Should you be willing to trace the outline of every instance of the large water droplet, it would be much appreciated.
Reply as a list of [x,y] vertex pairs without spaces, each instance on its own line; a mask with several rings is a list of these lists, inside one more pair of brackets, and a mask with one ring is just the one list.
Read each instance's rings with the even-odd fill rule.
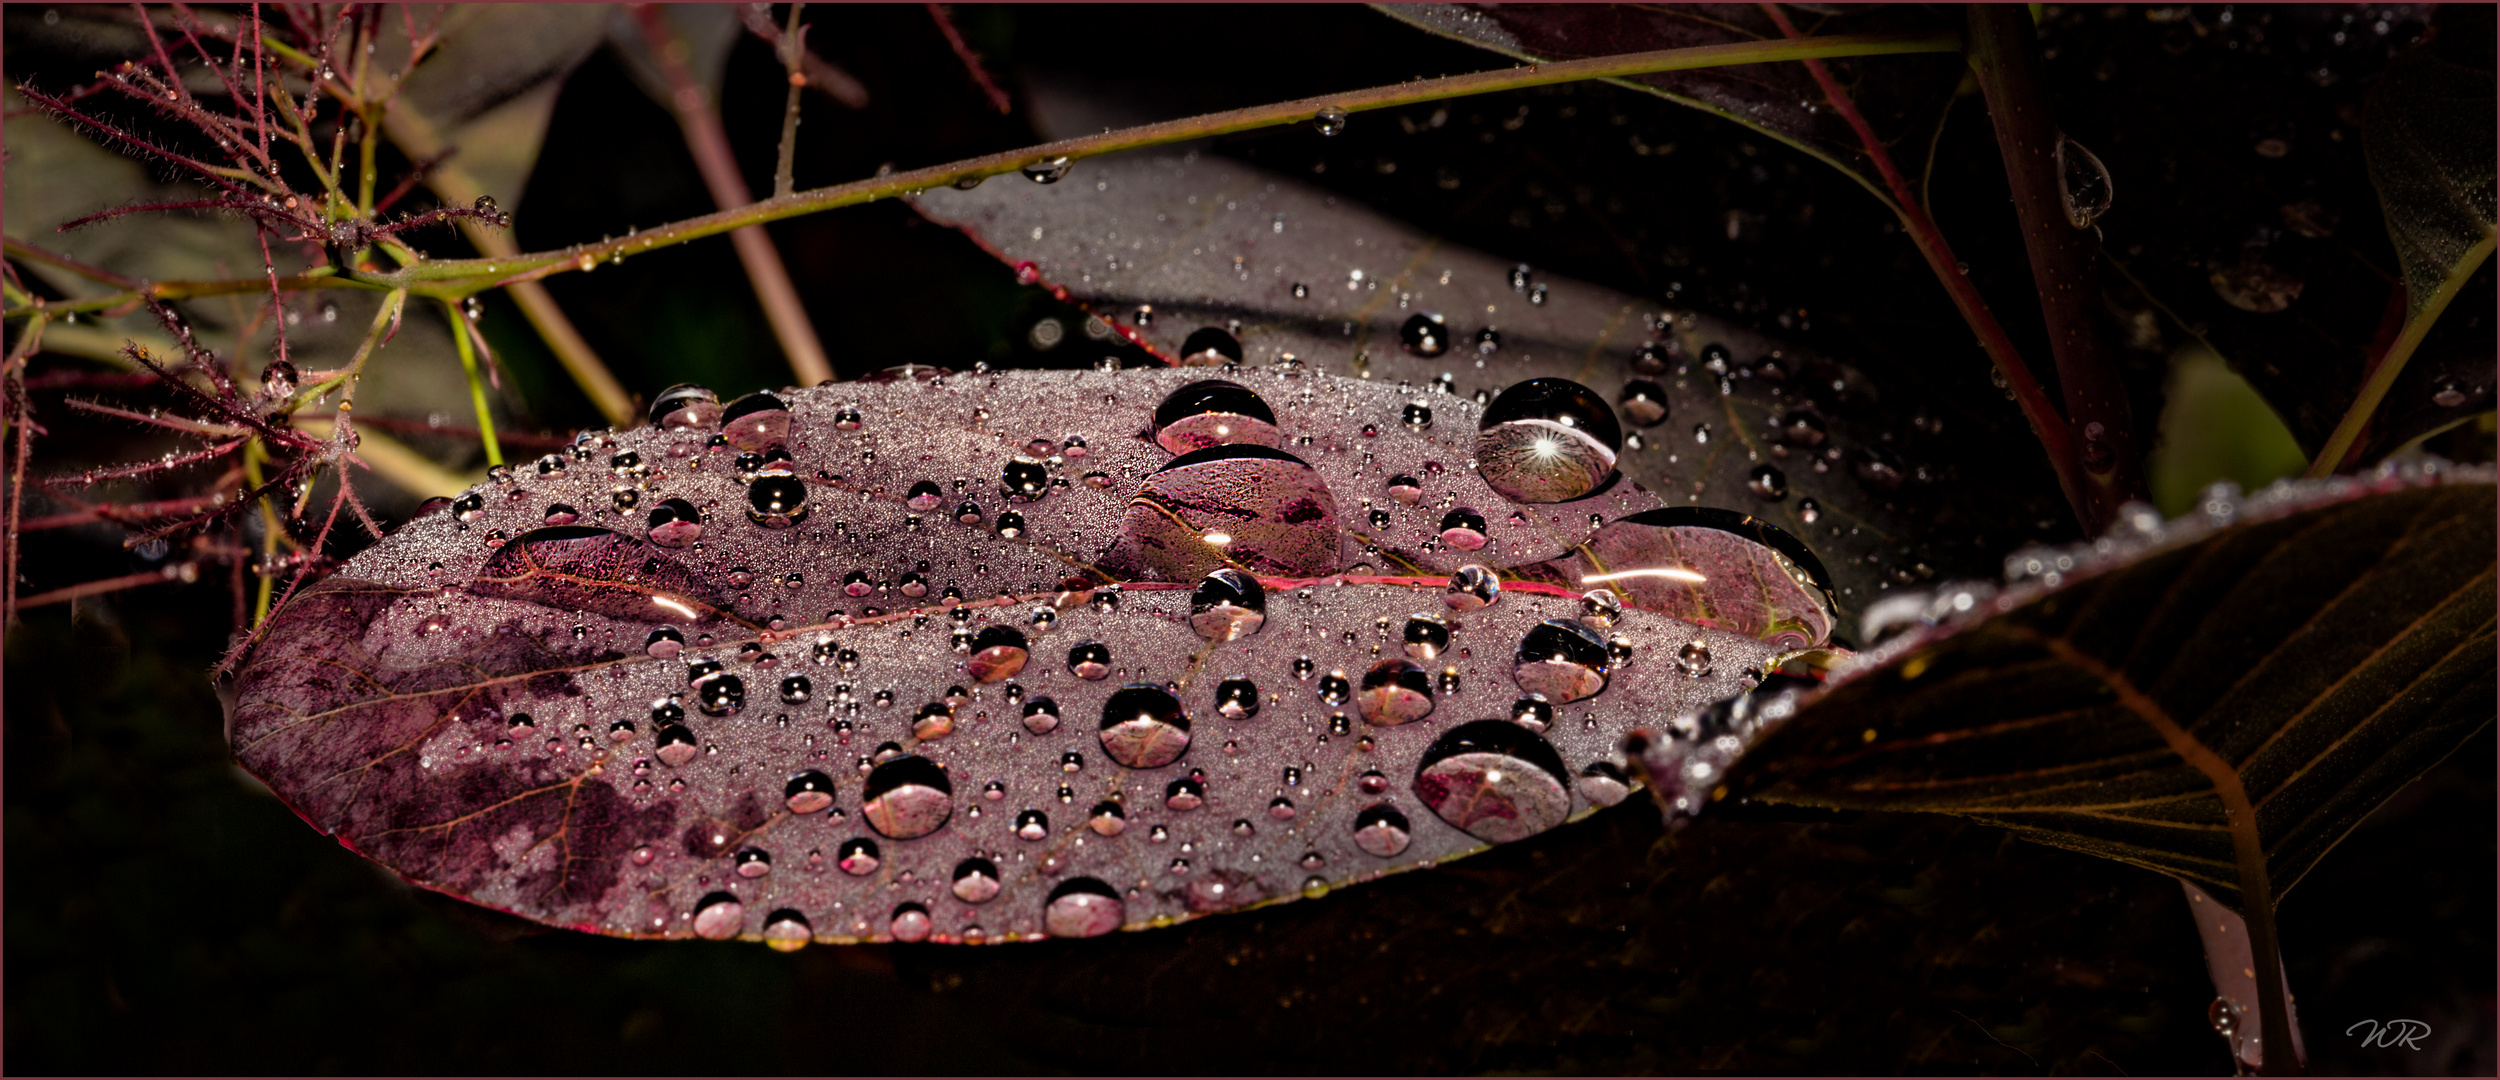
[[1320,678],[1317,687],[1318,697],[1325,703],[1332,706],[1342,705],[1351,699],[1353,687],[1351,682],[1342,671],[1333,671]]
[[1450,623],[1438,617],[1419,613],[1409,616],[1402,633],[1404,649],[1408,656],[1421,660],[1432,660],[1449,647],[1450,635]]
[[707,715],[718,717],[731,715],[742,707],[744,696],[743,682],[738,676],[724,674],[705,679],[696,688],[699,709]]
[[1327,108],[1317,112],[1310,122],[1313,128],[1323,136],[1334,136],[1343,132],[1348,124],[1349,116],[1343,109]]
[[1045,906],[1044,928],[1052,937],[1087,938],[1108,933],[1119,928],[1124,918],[1124,907],[1116,891],[1100,881],[1086,876],[1065,881],[1053,889]]
[[1028,179],[1039,184],[1052,184],[1066,177],[1072,169],[1073,163],[1069,157],[1061,156],[1030,163],[1022,167],[1021,172]]
[[906,942],[918,942],[927,939],[933,928],[933,921],[926,907],[918,903],[907,902],[896,906],[890,918],[888,932],[894,940]]
[[793,475],[768,475],[759,477],[748,487],[749,517],[752,522],[770,529],[785,529],[802,522],[809,512],[806,483]]
[[792,776],[785,785],[785,804],[792,813],[802,815],[820,812],[832,806],[835,801],[834,783],[828,775],[820,771],[808,770]]
[[1025,458],[1015,458],[1002,469],[1002,490],[1011,502],[1027,503],[1039,500],[1049,492],[1050,480],[1046,464]]
[[1081,679],[1096,680],[1107,677],[1111,669],[1111,655],[1107,647],[1099,642],[1085,642],[1071,648],[1067,656],[1067,666],[1069,671]]
[[761,451],[788,439],[791,419],[786,403],[778,396],[766,391],[758,391],[737,399],[723,408],[720,415],[723,438],[732,446],[745,451]]
[[1247,720],[1256,716],[1260,708],[1260,695],[1255,683],[1244,677],[1235,677],[1220,681],[1215,692],[1215,706],[1218,713],[1229,720]]
[[1466,612],[1478,610],[1496,603],[1499,599],[1501,590],[1498,574],[1489,568],[1478,564],[1466,564],[1458,568],[1451,576],[1444,594],[1445,605],[1455,611]]
[[1335,570],[1340,549],[1335,500],[1316,470],[1294,455],[1267,447],[1237,444],[1210,447],[1179,456],[1148,477],[1128,506],[1122,535],[1106,560],[1116,566],[1143,568],[1163,580],[1191,580],[1225,564],[1277,576],[1318,576]]
[[1239,384],[1222,380],[1204,380],[1188,384],[1167,395],[1157,408],[1154,418],[1156,442],[1177,455],[1212,446],[1243,443],[1275,448],[1284,440],[1271,409],[1256,393]]
[[804,947],[812,941],[812,929],[807,919],[795,909],[784,908],[775,910],[767,916],[763,934],[766,944],[777,951],[790,952]]
[[1611,661],[1606,641],[1594,631],[1575,621],[1548,619],[1531,629],[1522,639],[1515,653],[1514,679],[1525,692],[1541,694],[1555,703],[1568,703],[1594,696],[1604,690]]
[[1364,674],[1358,694],[1359,710],[1365,720],[1375,725],[1394,726],[1422,719],[1434,710],[1434,701],[1430,674],[1410,660],[1390,659],[1376,664]]
[[743,928],[744,906],[732,894],[725,892],[711,892],[696,902],[693,923],[695,935],[712,940],[724,940],[735,936]]
[[1412,826],[1407,817],[1390,804],[1380,803],[1366,808],[1358,813],[1353,823],[1354,842],[1363,851],[1380,858],[1391,858],[1403,852],[1411,842]]
[[1134,683],[1113,693],[1105,702],[1098,735],[1104,750],[1114,761],[1133,769],[1155,768],[1177,761],[1188,748],[1190,722],[1177,698],[1160,687]]
[[1046,734],[1057,727],[1062,717],[1055,699],[1045,696],[1037,696],[1026,702],[1023,708],[1023,723],[1028,730],[1036,734]]
[[855,876],[862,876],[874,873],[881,863],[880,850],[875,841],[865,838],[854,838],[843,843],[837,852],[837,865],[843,872]]
[[1784,648],[1808,647],[1826,641],[1837,617],[1824,567],[1810,549],[1788,532],[1748,514],[1715,508],[1677,507],[1643,511],[1606,525],[1590,537],[1579,551],[1548,564],[1562,579],[1585,585],[1601,584],[1622,595],[1631,606],[1774,643]]
[[651,632],[646,640],[646,654],[653,658],[665,660],[673,659],[682,654],[685,644],[683,633],[673,627],[661,627]]
[[701,538],[704,530],[698,509],[689,501],[681,498],[671,498],[661,502],[647,515],[648,537],[653,544],[669,548],[686,548]]
[[862,817],[882,836],[899,841],[928,835],[943,826],[952,815],[952,783],[943,768],[926,758],[905,753],[875,765],[868,775],[863,792]]
[[1193,331],[1180,348],[1181,364],[1185,366],[1218,366],[1229,363],[1240,363],[1244,358],[1244,353],[1236,337],[1222,328],[1210,326]]
[[983,858],[968,858],[958,864],[953,873],[951,891],[959,899],[967,903],[980,904],[991,900],[1001,891],[1003,884],[999,869],[991,860]]
[[715,392],[697,385],[680,383],[667,389],[654,398],[648,414],[651,423],[664,429],[675,431],[695,431],[708,430],[719,423],[723,411]]
[[1613,473],[1622,442],[1621,426],[1610,408],[1594,392],[1577,383],[1557,378],[1539,378],[1512,385],[1487,407],[1480,421],[1476,453],[1479,475],[1496,490],[1515,501],[1534,503],[1563,502],[1583,496],[1603,485]]
[[1255,577],[1232,567],[1222,567],[1208,574],[1193,591],[1191,625],[1201,637],[1211,641],[1232,641],[1256,633],[1265,621],[1266,600],[1264,588]]
[[972,638],[970,658],[965,661],[965,673],[977,682],[990,683],[1013,677],[1023,669],[1028,659],[1027,638],[1013,627],[994,625],[983,629]]
[[1470,507],[1460,507],[1447,512],[1440,523],[1440,539],[1442,543],[1457,550],[1468,551],[1481,550],[1488,541],[1488,526],[1483,516]]
[[1462,725],[1444,734],[1425,751],[1414,782],[1414,791],[1439,817],[1473,836],[1492,843],[1510,842],[1550,829],[1566,820],[1572,807],[1568,773],[1557,751],[1541,736],[1517,724],[1485,719]]

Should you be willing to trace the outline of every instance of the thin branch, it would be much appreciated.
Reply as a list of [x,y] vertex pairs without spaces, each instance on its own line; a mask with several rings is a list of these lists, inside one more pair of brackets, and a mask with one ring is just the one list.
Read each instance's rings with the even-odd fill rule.
[[2495,238],[2488,234],[2467,250],[2422,308],[2405,321],[2403,330],[2371,371],[2360,392],[2304,474],[2313,478],[2331,475],[2350,452],[2402,370],[2446,308],[2494,251]]
[[473,328],[457,301],[442,301],[443,306],[463,369],[478,420],[481,440],[489,466],[501,465],[505,462],[495,433],[491,410],[472,338]]
[[[2080,521],[2091,521],[2092,484],[2082,468],[2065,421],[2031,373],[2008,336],[1965,273],[1939,229],[1929,217],[1883,143],[1828,68],[1816,57],[1803,57],[1803,61],[1835,110],[1849,123],[1893,197],[1894,206],[1910,236],[1996,366],[2042,444],[2068,502]],[[1759,5],[1792,42],[1805,40],[1777,4]]]
[[[359,441],[353,456],[355,461],[402,490],[421,498],[455,494],[474,483],[446,469],[404,444],[370,429],[365,421],[358,421],[356,433]],[[323,439],[332,438],[336,430],[335,421],[327,417],[300,416],[295,419],[295,426],[308,435]]]
[[88,582],[27,596],[16,601],[19,608],[35,607],[118,591],[142,585],[196,580],[197,570],[195,563],[169,564],[157,570],[143,571],[115,578]]
[[793,2],[778,47],[783,57],[788,88],[783,116],[783,124],[778,149],[773,193],[776,198],[794,193],[795,141],[800,120],[801,98],[807,80],[800,64],[805,53],[804,40],[807,29],[799,20],[804,4]]
[[954,52],[980,89],[1001,115],[1011,113],[1012,105],[1009,95],[994,82],[986,71],[980,57],[969,45],[954,25],[949,14],[943,5],[929,1],[924,6]]
[[[650,54],[671,87],[671,100],[685,137],[716,204],[726,212],[749,206],[754,201],[739,170],[713,100],[686,63],[687,46],[667,25],[660,7],[646,4],[634,7]],[[833,380],[833,368],[772,240],[760,224],[733,229],[731,238],[766,316],[801,386]]]
[[1959,52],[1958,33],[1923,32],[1827,36],[1775,41],[1752,41],[1537,64],[1313,97],[1138,126],[820,188],[701,216],[600,243],[510,257],[429,261],[389,275],[362,275],[366,285],[404,287],[420,295],[463,295],[518,278],[585,269],[610,259],[634,255],[733,230],[1013,172],[1064,157],[1071,161],[1125,151],[1310,121],[1323,112],[1350,114],[1487,93],[1598,79],[1815,58]]
[[2022,8],[1984,4],[1967,7],[1971,60],[1993,120],[2048,332],[2068,421],[2094,496],[2083,521],[2087,534],[2099,534],[2126,501],[2150,499],[2144,476],[2142,446],[2136,434],[2128,395],[2108,350],[2100,324],[2095,245],[2069,216],[2057,152],[2063,135],[2051,113],[2029,14]]

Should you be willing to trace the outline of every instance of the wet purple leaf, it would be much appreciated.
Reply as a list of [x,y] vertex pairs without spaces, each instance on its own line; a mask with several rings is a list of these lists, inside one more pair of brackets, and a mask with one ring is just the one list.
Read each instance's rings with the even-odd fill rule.
[[[1177,456],[1155,437],[1157,411],[1200,372],[948,374],[923,371],[733,402],[719,412],[669,408],[655,427],[596,434],[420,517],[281,609],[241,673],[232,730],[238,758],[309,821],[421,885],[552,924],[617,935],[759,938],[784,949],[813,940],[989,941],[1088,935],[1304,896],[1536,833],[1625,796],[1616,746],[1628,730],[1742,691],[1776,664],[1774,644],[1586,595],[1554,567],[1596,524],[1660,509],[1629,479],[1569,503],[1516,507],[1469,468],[1476,404],[1434,397],[1447,425],[1398,422],[1413,394],[1285,364],[1225,373],[1273,412],[1276,447],[1224,442]],[[1445,545],[1442,515],[1476,507],[1485,543],[1459,553]],[[1171,474],[1211,464],[1249,470],[1181,487]],[[1468,563],[1470,588],[1452,605],[1448,571]],[[1421,488],[1411,505],[1388,490],[1399,475]],[[1545,581],[1494,581],[1536,563]],[[1697,669],[1680,658],[1697,646],[1717,659]]]
[[[1208,156],[1136,153],[1089,160],[1065,183],[925,192],[915,205],[1083,303],[1127,337],[1181,364],[1286,363],[1357,376],[1398,397],[1358,418],[1383,440],[1406,432],[1463,439],[1464,452],[1429,464],[1455,469],[1472,457],[1500,487],[1529,499],[1568,495],[1612,466],[1671,506],[1734,508],[1815,547],[1841,609],[1857,611],[1889,590],[1953,572],[1976,573],[2034,534],[1987,492],[1953,482],[1937,441],[1941,421],[1914,401],[1887,399],[1853,367],[1731,323],[1531,269],[1433,238],[1370,209],[1252,165]],[[1370,479],[1357,495],[1393,494],[1372,505],[1400,522],[1472,510],[1500,535],[1511,513],[1530,517],[1558,535],[1579,536],[1629,509],[1614,487],[1564,502],[1461,501],[1407,500],[1392,477]],[[1537,415],[1495,416],[1497,431],[1476,430],[1509,389],[1539,378],[1569,380],[1611,410],[1611,437],[1578,438],[1551,417],[1588,409],[1567,395],[1534,395]],[[1503,468],[1503,461],[1537,462],[1537,476]]]

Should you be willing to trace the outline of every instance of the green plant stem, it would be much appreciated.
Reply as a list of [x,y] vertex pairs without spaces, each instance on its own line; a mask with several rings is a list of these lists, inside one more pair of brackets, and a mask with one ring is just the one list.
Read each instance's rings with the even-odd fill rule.
[[23,373],[29,358],[38,350],[51,316],[38,313],[20,328],[18,340],[11,346],[4,362],[0,362],[0,422],[0,444],[9,448],[7,473],[8,489],[4,520],[0,520],[0,533],[5,533],[5,558],[0,558],[0,625],[12,626],[17,623],[20,527],[32,439],[31,403],[24,387]]
[[2438,288],[2407,320],[2400,334],[2371,371],[2359,393],[2304,474],[2312,479],[2331,475],[2343,462],[2414,352],[2452,300],[2494,251],[2495,236],[2487,234],[2461,257]]
[[479,425],[481,440],[489,467],[505,464],[495,431],[490,406],[471,335],[473,330],[458,301],[443,301],[443,306],[462,365]]
[[[1881,141],[1835,77],[1818,57],[1802,59],[1833,107],[1850,125],[1892,196],[1889,201],[1915,244],[1993,362],[2043,446],[2064,495],[2080,520],[2089,520],[2088,482],[2077,458],[2067,426],[1964,271],[1947,242]],[[1806,40],[1776,4],[1759,5],[1790,40]]]
[[2073,445],[2080,451],[2090,505],[2077,508],[2088,534],[2100,533],[2128,500],[2150,500],[2143,469],[2143,448],[2135,432],[2129,398],[2106,347],[2099,314],[2101,295],[2095,272],[2096,250],[2089,236],[2074,226],[2065,210],[2064,184],[2055,156],[2063,136],[2052,113],[2034,41],[2035,27],[2025,10],[2005,5],[1978,4],[1966,7],[1970,63],[1988,103],[2044,317]]

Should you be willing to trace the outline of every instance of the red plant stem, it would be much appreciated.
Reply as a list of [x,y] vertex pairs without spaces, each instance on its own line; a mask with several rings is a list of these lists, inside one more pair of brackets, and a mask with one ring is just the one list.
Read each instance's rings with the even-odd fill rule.
[[971,48],[954,25],[943,5],[933,2],[923,4],[954,52],[998,112],[1003,115],[1011,112],[1012,104],[1009,95],[998,86],[987,73],[979,56]]
[[2093,502],[2085,524],[2095,534],[2115,518],[2118,505],[2130,500],[2149,500],[2129,399],[2106,349],[2099,318],[2100,293],[2095,272],[2097,249],[2068,217],[2056,152],[2064,135],[2051,115],[2028,12],[2009,5],[1981,5],[1967,7],[1971,62],[1989,104],[2049,335],[2070,429],[2082,453]]
[[[1887,187],[1910,236],[1998,369],[2041,443],[2072,510],[2087,527],[2094,526],[2092,484],[2079,459],[2068,425],[2032,375],[2000,324],[1963,271],[1945,239],[1890,156],[1884,144],[1821,59],[1802,59],[1836,112],[1850,125]],[[1776,4],[1764,3],[1760,6],[1790,40],[1804,37]]]
[[[645,4],[635,8],[653,58],[671,86],[672,102],[684,135],[716,204],[726,212],[755,202],[744,181],[714,105],[685,62],[685,45],[667,26],[658,6]],[[770,236],[761,225],[748,225],[730,231],[732,240],[769,321],[801,385],[812,385],[835,378],[830,362]]]
[[168,566],[161,569],[134,573],[120,577],[89,582],[48,591],[19,599],[16,605],[20,608],[34,607],[117,591],[141,585],[183,580],[179,566]]

